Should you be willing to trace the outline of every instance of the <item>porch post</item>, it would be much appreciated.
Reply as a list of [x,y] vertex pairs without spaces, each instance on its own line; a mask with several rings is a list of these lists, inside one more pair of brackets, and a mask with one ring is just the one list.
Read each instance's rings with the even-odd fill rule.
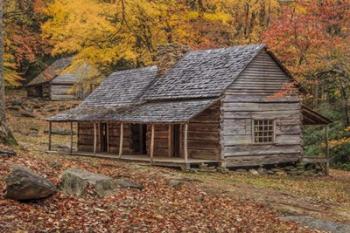
[[51,151],[52,147],[51,148],[52,139],[52,135],[51,137],[52,133],[52,123],[53,122],[49,121],[49,130],[48,134],[49,132],[49,137],[48,150]]
[[106,124],[106,130],[107,144],[107,152],[109,153],[110,152],[109,143],[109,125],[107,121]]
[[184,156],[185,162],[187,165],[188,161],[188,124],[187,122],[184,126]]
[[172,126],[173,125],[169,124],[168,129],[168,157],[171,157],[172,155],[173,148],[172,147],[172,140],[173,142],[172,138],[173,140],[172,130]]
[[154,124],[152,124],[151,127],[151,138],[150,153],[150,157],[151,163],[153,163],[154,151],[154,135],[155,131]]
[[120,127],[120,136],[119,151],[119,158],[121,158],[123,151],[123,140],[124,134],[123,136],[124,132],[124,124],[125,123],[121,122]]
[[330,174],[329,173],[329,146],[328,131],[328,125],[326,125],[325,128],[325,140],[326,150],[325,154],[327,162],[326,163],[326,175]]
[[70,146],[70,154],[74,153],[73,152],[73,122],[70,122],[70,127],[71,131],[70,138],[71,140],[70,143],[71,141]]
[[97,123],[94,122],[93,124],[94,126],[94,141],[93,150],[94,154],[96,154],[97,142]]

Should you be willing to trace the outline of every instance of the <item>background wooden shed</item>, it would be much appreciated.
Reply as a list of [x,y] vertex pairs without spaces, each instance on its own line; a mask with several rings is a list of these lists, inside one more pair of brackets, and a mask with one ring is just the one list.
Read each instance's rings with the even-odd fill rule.
[[92,68],[91,66],[84,64],[75,69],[71,71],[65,71],[71,65],[73,57],[67,57],[65,58],[61,58],[57,60],[49,66],[46,69],[30,82],[26,85],[27,95],[29,97],[39,97],[51,100],[69,100],[82,99],[92,92],[93,87],[88,88],[84,88],[80,83],[81,80],[88,76],[88,74]]

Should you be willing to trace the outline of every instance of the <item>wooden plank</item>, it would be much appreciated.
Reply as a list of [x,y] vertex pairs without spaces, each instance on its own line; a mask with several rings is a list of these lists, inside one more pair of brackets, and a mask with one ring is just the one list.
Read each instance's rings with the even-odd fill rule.
[[172,144],[173,140],[173,125],[170,125],[169,123],[168,128],[168,157],[172,157],[173,153],[173,142]]
[[238,92],[235,94],[227,95],[224,99],[224,103],[232,103],[247,102],[260,103],[265,102],[269,103],[280,102],[284,103],[287,102],[295,103],[299,103],[299,97],[295,96],[290,96],[276,97],[272,95],[258,96],[251,96],[251,93],[248,94],[250,95],[245,96]]
[[53,100],[73,100],[77,98],[73,95],[52,95],[51,98]]
[[50,120],[49,125],[49,139],[48,150],[51,151],[52,147],[52,123]]
[[120,135],[119,150],[119,158],[121,158],[123,152],[123,148],[124,132],[124,123],[121,123],[120,126]]
[[70,122],[70,127],[71,131],[70,136],[70,154],[74,153],[73,152],[73,122]]
[[266,144],[250,144],[248,145],[226,146],[224,148],[224,153],[225,157],[236,156],[246,156],[255,155],[274,154],[286,154],[301,153],[302,149],[300,145],[288,145]]
[[106,126],[106,131],[107,145],[107,152],[110,152],[109,147],[110,147],[110,143],[109,130],[109,124],[107,121]]
[[187,165],[188,161],[188,124],[187,122],[184,126],[184,156],[185,162]]
[[151,163],[153,163],[154,151],[154,141],[155,131],[155,127],[153,123],[151,126],[151,138],[150,151],[150,155]]
[[223,103],[223,110],[226,111],[254,111],[260,111],[258,112],[265,111],[273,111],[294,110],[300,110],[302,106],[298,103]]
[[248,135],[225,135],[223,136],[223,140],[224,146],[242,145],[243,144],[252,144],[252,135],[250,134]]
[[301,158],[299,153],[295,154],[279,154],[261,155],[247,156],[231,157],[225,158],[225,163],[226,167],[233,167],[252,166],[256,166],[272,164],[284,163],[295,162],[300,160]]
[[275,143],[279,145],[301,145],[302,143],[302,138],[300,134],[298,135],[275,135]]
[[94,139],[93,143],[94,141],[93,146],[93,150],[94,154],[96,154],[97,146],[97,125],[96,124],[98,123],[94,123]]

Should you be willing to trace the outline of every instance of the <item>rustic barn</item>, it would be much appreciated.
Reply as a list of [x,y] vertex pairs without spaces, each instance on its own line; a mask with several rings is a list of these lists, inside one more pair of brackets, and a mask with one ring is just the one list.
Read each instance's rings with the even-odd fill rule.
[[79,87],[79,82],[83,77],[88,72],[91,67],[87,65],[82,65],[73,71],[69,72],[65,71],[66,68],[70,66],[73,58],[71,57],[65,57],[57,60],[49,66],[46,69],[30,82],[26,85],[27,93],[27,97],[39,97],[52,100],[69,100],[80,99],[87,96],[86,91]]
[[303,155],[302,130],[303,124],[327,124],[331,121],[302,105],[299,95],[300,89],[293,84],[294,81],[288,72],[268,50],[264,45],[247,45],[220,49],[189,52],[171,69],[163,77],[157,77],[158,67],[151,67],[115,72],[109,77],[89,96],[78,107],[49,118],[50,129],[53,122],[69,122],[78,124],[77,149],[74,153],[110,157],[129,160],[149,161],[155,164],[187,167],[204,163],[220,165],[226,167],[253,166],[281,163],[292,163],[300,160]]

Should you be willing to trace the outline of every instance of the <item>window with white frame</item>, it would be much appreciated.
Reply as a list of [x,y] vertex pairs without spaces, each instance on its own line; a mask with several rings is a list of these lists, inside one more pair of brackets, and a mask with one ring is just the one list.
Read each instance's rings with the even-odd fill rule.
[[254,119],[253,122],[253,142],[259,144],[269,143],[273,143],[274,141],[275,133],[274,120],[270,119]]

